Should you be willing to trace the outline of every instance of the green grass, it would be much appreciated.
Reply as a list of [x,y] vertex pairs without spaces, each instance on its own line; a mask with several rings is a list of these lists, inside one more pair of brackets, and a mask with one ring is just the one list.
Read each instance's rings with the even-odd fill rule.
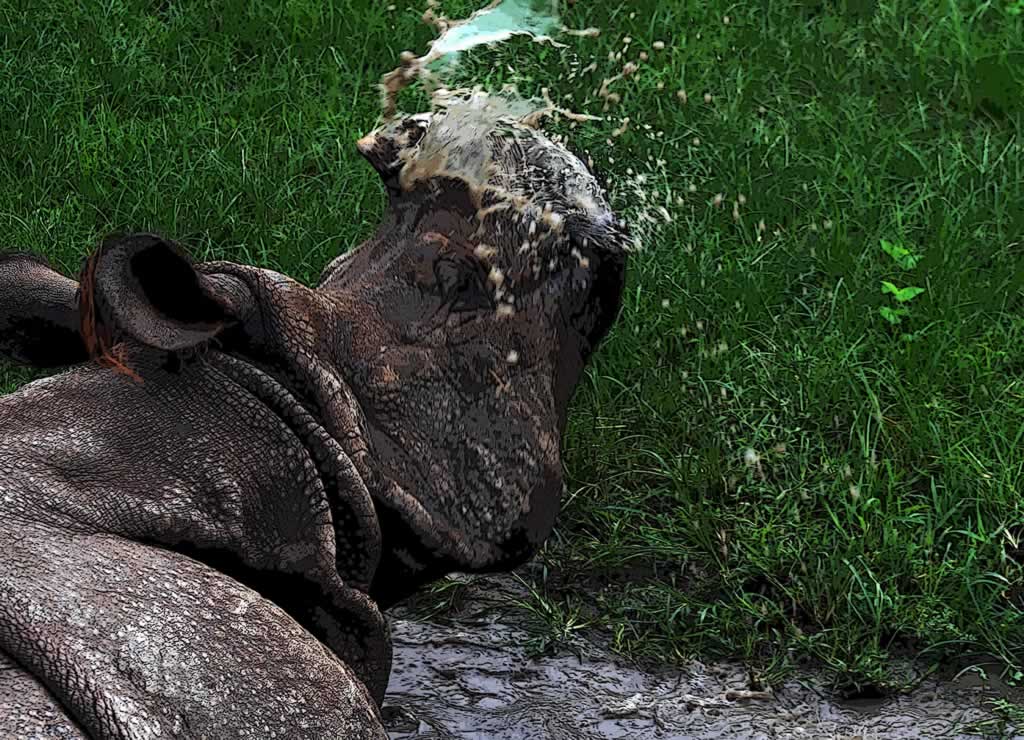
[[[822,662],[847,686],[898,684],[889,657],[908,651],[936,664],[962,658],[993,661],[1011,677],[1024,669],[1024,110],[1024,17],[1012,2],[834,0],[829,2],[642,0],[628,3],[579,1],[565,15],[568,26],[606,29],[598,39],[571,39],[567,50],[519,42],[469,55],[466,71],[491,86],[513,79],[530,92],[546,86],[573,107],[601,113],[592,93],[623,64],[606,58],[631,36],[628,58],[649,51],[637,74],[613,87],[623,98],[608,120],[571,131],[616,188],[618,205],[635,214],[638,195],[628,196],[627,170],[652,171],[646,189],[671,192],[673,222],[645,232],[644,249],[633,257],[623,318],[590,368],[575,401],[565,444],[568,492],[559,527],[532,576],[533,610],[555,638],[586,625],[606,628],[623,651],[669,660],[695,653],[741,655],[771,679],[806,659]],[[368,235],[383,209],[382,192],[352,142],[375,125],[378,80],[404,48],[423,50],[432,32],[418,21],[421,3],[342,0],[57,3],[0,1],[0,245],[42,251],[70,273],[104,233],[155,228],[181,240],[202,259],[227,258],[271,267],[310,282],[330,257]],[[902,266],[881,248],[882,239],[922,256]],[[881,290],[883,281],[924,291],[903,303]],[[581,82],[564,74],[575,58],[600,65]],[[3,369],[0,388],[10,390],[27,375]],[[482,3],[444,2],[456,15]],[[633,124],[608,146],[622,115]],[[879,311],[902,309],[898,325]]]

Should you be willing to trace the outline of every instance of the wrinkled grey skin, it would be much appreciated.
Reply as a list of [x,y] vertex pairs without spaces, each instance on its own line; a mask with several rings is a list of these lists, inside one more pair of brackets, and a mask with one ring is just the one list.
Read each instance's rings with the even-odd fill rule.
[[[315,290],[268,270],[227,263],[195,264],[174,244],[148,233],[107,240],[91,258],[77,284],[30,255],[0,257],[0,355],[40,367],[76,366],[0,400],[0,737],[385,737],[378,712],[390,672],[391,646],[381,610],[446,572],[509,569],[529,558],[549,534],[558,508],[561,480],[559,444],[571,395],[586,360],[617,315],[623,280],[625,235],[589,175],[581,176],[599,200],[584,212],[567,203],[568,184],[554,168],[579,162],[531,131],[495,151],[499,168],[534,172],[529,188],[565,211],[564,226],[525,250],[530,220],[505,209],[481,215],[479,198],[455,178],[429,177],[402,188],[394,152],[415,143],[436,119],[417,117],[380,131],[360,147],[389,187],[389,209],[375,236],[329,266]],[[488,274],[501,263],[504,302],[514,298],[514,312],[498,311]],[[484,259],[476,246],[485,243],[497,251]]]

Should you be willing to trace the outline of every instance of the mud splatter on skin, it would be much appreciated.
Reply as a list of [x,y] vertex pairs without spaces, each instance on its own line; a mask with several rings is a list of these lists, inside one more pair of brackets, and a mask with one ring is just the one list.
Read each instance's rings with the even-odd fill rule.
[[479,89],[437,96],[438,111],[392,120],[359,141],[359,148],[398,192],[422,191],[434,197],[450,190],[457,181],[471,199],[475,229],[470,238],[471,254],[482,263],[498,316],[513,316],[519,286],[536,283],[543,275],[567,268],[589,270],[591,261],[579,250],[587,251],[588,239],[603,243],[609,239],[624,248],[627,225],[615,217],[604,192],[584,163],[565,147],[523,121],[534,115],[530,101],[524,101],[513,89],[490,95]]
[[[383,126],[361,141],[364,154],[379,141],[396,142],[387,167],[395,170],[401,187],[406,190],[433,177],[453,177],[467,183],[477,202],[481,221],[489,215],[511,209],[542,223],[552,233],[559,231],[566,215],[543,203],[528,204],[525,193],[531,191],[495,176],[497,172],[510,173],[508,168],[496,167],[489,148],[479,143],[497,135],[506,135],[514,124],[537,129],[548,117],[562,117],[575,125],[604,120],[601,116],[575,112],[556,104],[544,87],[541,100],[523,97],[512,84],[495,93],[485,93],[480,87],[451,90],[441,84],[450,66],[436,64],[475,46],[506,40],[516,35],[530,35],[537,41],[556,43],[547,33],[556,29],[573,36],[592,37],[601,33],[596,27],[576,32],[558,24],[555,4],[525,0],[496,0],[466,19],[452,21],[438,12],[436,0],[430,0],[423,19],[441,31],[425,55],[418,57],[411,51],[402,52],[399,67],[381,78]],[[635,248],[657,227],[672,220],[667,208],[673,204],[670,192],[649,200],[647,178],[631,178],[625,184],[612,186],[611,197],[623,205],[629,224],[636,229]],[[419,80],[429,94],[431,111],[445,116],[420,114],[396,121],[398,93]],[[605,79],[598,94],[607,107],[620,96],[607,90],[612,83],[636,75],[640,65],[628,60],[617,74]],[[592,214],[600,210],[593,193],[579,193],[575,205]],[[626,118],[611,136],[622,137],[630,123]],[[538,182],[529,172],[523,172],[519,182]],[[537,245],[532,232],[521,253]],[[595,60],[583,71],[598,69]],[[415,121],[423,132],[409,126],[409,121]],[[527,212],[540,208],[540,214]]]

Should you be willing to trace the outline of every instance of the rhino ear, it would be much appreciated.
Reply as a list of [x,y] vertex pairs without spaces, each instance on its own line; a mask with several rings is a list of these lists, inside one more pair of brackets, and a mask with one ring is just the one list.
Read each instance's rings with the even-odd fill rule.
[[75,364],[87,360],[88,354],[79,332],[79,313],[76,295],[77,283],[52,270],[43,258],[28,254],[1,254],[0,259],[0,355],[19,363],[42,368],[52,368]]
[[198,272],[187,255],[178,245],[153,234],[136,234],[123,237],[109,237],[88,260],[81,276],[80,304],[82,335],[90,354],[99,354],[121,340],[129,339],[144,345],[168,351],[177,351],[198,346],[214,337],[224,328],[240,319],[247,291],[236,281]]
[[610,221],[599,223],[587,221],[574,225],[572,242],[575,254],[579,255],[573,281],[582,289],[575,291],[577,300],[572,305],[571,323],[580,339],[581,356],[586,360],[606,336],[620,314],[626,277],[627,247],[629,240],[628,226],[622,221]]

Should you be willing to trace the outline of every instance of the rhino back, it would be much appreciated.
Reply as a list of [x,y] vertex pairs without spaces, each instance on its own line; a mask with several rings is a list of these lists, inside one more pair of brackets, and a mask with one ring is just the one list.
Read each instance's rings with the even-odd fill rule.
[[[320,446],[313,453],[304,440],[302,409],[293,410],[290,421],[280,414],[288,399],[262,400],[212,364],[199,361],[174,373],[142,359],[142,383],[91,364],[32,384],[0,400],[0,523],[0,550],[6,553],[20,531],[34,532],[25,561],[56,568],[34,574],[9,558],[0,563],[0,602],[7,598],[6,610],[0,605],[0,629],[24,641],[26,615],[49,599],[39,594],[95,589],[96,597],[67,607],[68,616],[86,608],[104,616],[107,632],[129,622],[148,600],[140,596],[119,612],[105,612],[121,595],[120,578],[135,582],[155,567],[173,586],[179,568],[203,568],[201,582],[189,587],[212,603],[227,589],[254,589],[265,608],[281,609],[301,624],[302,641],[318,646],[317,638],[333,650],[343,681],[354,681],[380,703],[390,668],[390,643],[384,618],[365,594],[345,583],[338,570],[335,519],[325,486],[332,487],[337,507],[344,506],[346,527],[354,530],[343,552],[354,558],[367,551],[367,581],[376,561],[372,548],[377,526],[359,528],[359,520],[374,516],[366,491],[344,488],[357,483],[336,472],[344,466],[324,459],[343,452]],[[247,662],[232,662],[237,647],[227,640],[207,651],[213,661],[228,660],[216,673],[245,684]],[[62,674],[65,647],[42,645],[44,658],[32,671],[48,683]],[[94,628],[80,635],[78,648],[92,655],[110,655],[104,629]],[[101,568],[102,559],[127,547],[137,566],[135,575],[120,573],[116,560]],[[277,629],[265,629],[248,647],[253,651],[276,649]],[[99,679],[95,691],[119,693],[114,674]],[[158,641],[160,625],[150,620],[136,629]],[[181,639],[204,643],[202,629]],[[184,594],[173,593],[163,599],[175,605]],[[90,561],[94,569],[72,567]]]
[[6,555],[0,575],[0,647],[39,678],[95,738],[151,738],[173,736],[192,738],[251,737],[384,738],[372,698],[353,673],[281,609],[239,583],[185,556],[108,535],[76,535],[44,526],[6,521],[0,525],[0,538]]

